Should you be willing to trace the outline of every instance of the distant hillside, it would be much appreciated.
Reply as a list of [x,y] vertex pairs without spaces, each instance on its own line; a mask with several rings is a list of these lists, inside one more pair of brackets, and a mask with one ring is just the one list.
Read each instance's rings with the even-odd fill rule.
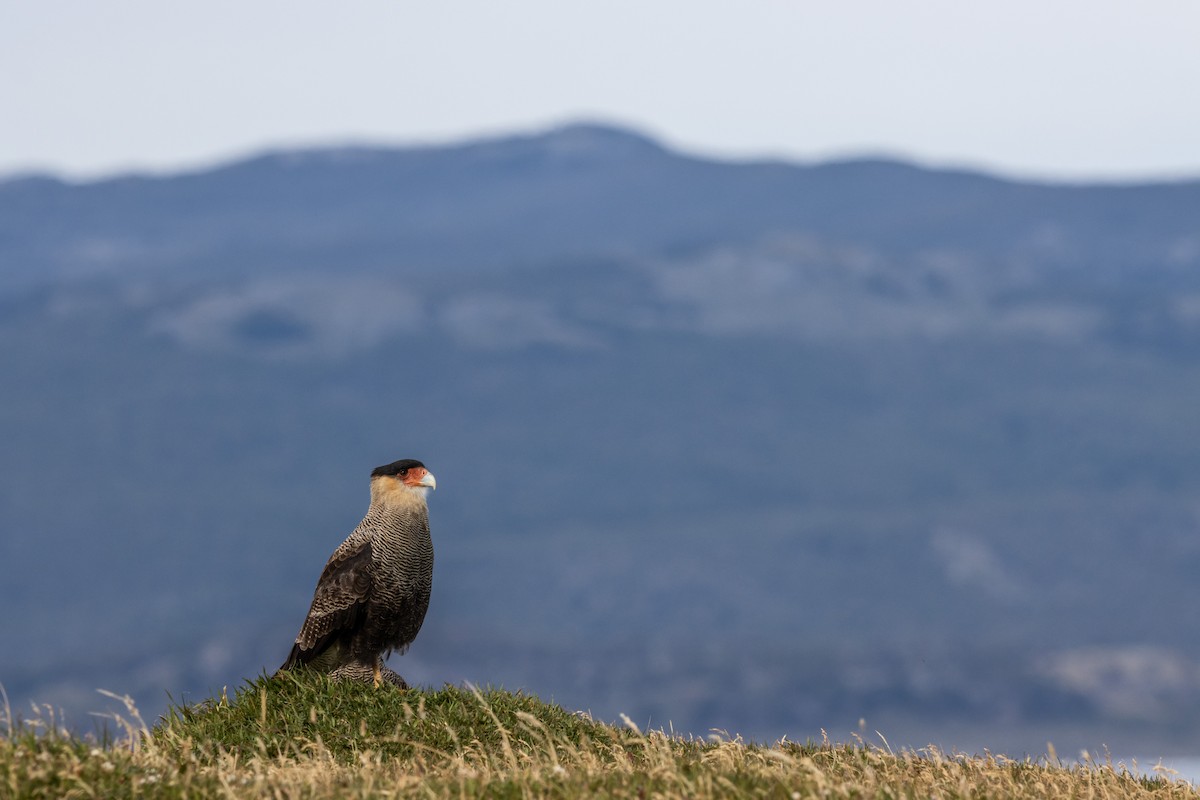
[[192,269],[239,275],[307,266],[385,270],[408,266],[466,269],[554,262],[569,257],[660,253],[757,242],[766,236],[796,233],[907,257],[931,251],[960,251],[1008,264],[1029,262],[1091,271],[1193,263],[1197,253],[1195,208],[1200,204],[1200,181],[1158,185],[1068,186],[1017,183],[964,172],[932,171],[894,162],[854,161],[814,165],[711,162],[677,154],[628,131],[578,125],[541,134],[437,148],[392,149],[346,148],[270,154],[206,172],[160,178],[128,177],[75,186],[44,178],[0,183],[0,235],[9,279],[142,269],[161,271]]
[[535,135],[418,149],[347,148],[270,154],[202,173],[72,184],[41,177],[0,182],[0,442],[0,603],[0,681],[20,704],[34,697],[83,715],[97,686],[136,693],[147,710],[170,693],[208,693],[282,662],[325,558],[363,513],[369,469],[400,457],[422,458],[440,479],[431,503],[438,562],[431,616],[400,671],[432,686],[461,680],[521,687],[606,715],[650,716],[697,733],[716,726],[764,737],[853,729],[863,716],[917,738],[931,719],[961,722],[960,746],[982,728],[1040,748],[1054,725],[1079,741],[1200,743],[1192,709],[1200,693],[1200,639],[1188,610],[1200,603],[1200,517],[1200,182],[1109,186],[1029,184],[874,160],[812,165],[710,162],[673,152],[631,132],[579,125]]

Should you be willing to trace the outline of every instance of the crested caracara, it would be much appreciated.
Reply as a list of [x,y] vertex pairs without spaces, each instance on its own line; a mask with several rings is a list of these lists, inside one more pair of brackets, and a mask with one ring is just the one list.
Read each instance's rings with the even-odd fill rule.
[[339,678],[372,682],[378,687],[383,680],[406,689],[405,679],[383,665],[383,659],[394,650],[403,652],[417,636],[428,608],[432,579],[433,555],[426,501],[427,490],[437,487],[434,477],[420,461],[409,459],[378,467],[371,474],[371,499],[368,511],[357,527],[331,555],[317,583],[311,607],[281,672],[305,665]]

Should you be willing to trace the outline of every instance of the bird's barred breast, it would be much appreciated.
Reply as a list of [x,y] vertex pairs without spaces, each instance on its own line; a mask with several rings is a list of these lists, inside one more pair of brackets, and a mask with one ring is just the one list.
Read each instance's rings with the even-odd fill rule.
[[389,648],[403,649],[416,637],[427,610],[432,583],[433,549],[429,530],[427,509],[421,508],[402,514],[387,514],[371,524],[371,535],[375,572],[373,615],[387,629],[381,632]]

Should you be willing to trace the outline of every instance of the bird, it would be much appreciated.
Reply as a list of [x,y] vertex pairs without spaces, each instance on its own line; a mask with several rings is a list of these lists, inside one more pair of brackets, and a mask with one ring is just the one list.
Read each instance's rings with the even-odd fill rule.
[[375,468],[370,475],[370,507],[354,531],[333,551],[318,580],[310,608],[288,656],[276,675],[305,666],[337,679],[373,683],[377,689],[385,682],[406,690],[408,683],[382,662],[392,651],[405,652],[420,631],[429,605],[433,570],[433,551],[426,498],[428,490],[436,489],[436,478],[419,460],[403,459]]

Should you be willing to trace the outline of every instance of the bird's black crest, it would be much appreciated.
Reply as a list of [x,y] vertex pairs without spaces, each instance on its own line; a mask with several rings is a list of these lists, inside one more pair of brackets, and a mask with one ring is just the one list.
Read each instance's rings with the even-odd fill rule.
[[406,473],[408,470],[419,467],[424,468],[424,464],[418,460],[408,459],[393,462],[389,464],[377,467],[371,472],[371,477],[386,476],[392,476]]

